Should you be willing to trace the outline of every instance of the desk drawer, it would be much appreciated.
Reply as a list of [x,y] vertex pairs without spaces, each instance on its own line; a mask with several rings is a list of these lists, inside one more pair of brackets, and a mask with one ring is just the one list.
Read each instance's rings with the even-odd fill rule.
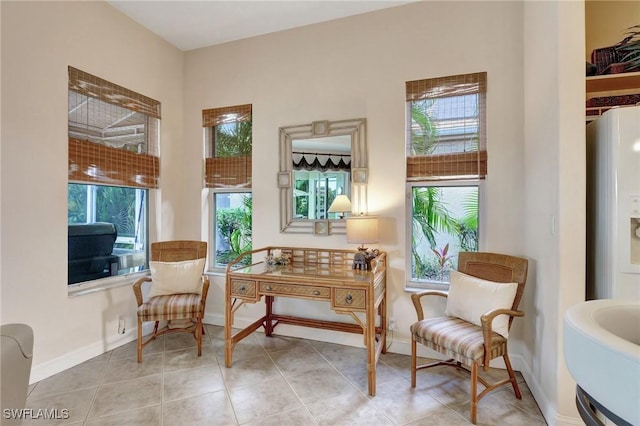
[[259,282],[259,290],[261,294],[277,295],[318,299],[330,299],[330,290],[329,288],[292,284],[286,284],[266,282]]
[[332,301],[332,308],[341,308],[351,310],[365,310],[366,304],[366,294],[365,290],[357,289],[340,289],[336,288],[334,294],[334,298]]
[[257,297],[256,286],[256,282],[252,280],[231,279],[231,296],[239,298],[255,300]]

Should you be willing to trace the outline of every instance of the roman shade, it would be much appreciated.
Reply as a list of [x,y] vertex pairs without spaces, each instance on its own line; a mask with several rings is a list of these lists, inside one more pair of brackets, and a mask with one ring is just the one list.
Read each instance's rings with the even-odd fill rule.
[[202,111],[203,128],[212,128],[209,135],[210,143],[209,152],[205,160],[205,172],[204,183],[205,187],[222,189],[227,188],[251,188],[252,169],[251,146],[251,136],[249,132],[248,139],[243,139],[239,132],[227,134],[227,141],[234,140],[229,145],[237,145],[222,152],[216,145],[216,128],[220,128],[237,123],[245,123],[251,126],[252,114],[252,104],[239,105],[208,109]]
[[417,80],[406,82],[407,120],[407,134],[406,173],[407,181],[442,179],[450,180],[476,178],[484,178],[487,172],[486,131],[485,125],[487,78],[486,72],[476,73]]
[[70,182],[86,182],[105,185],[150,188],[159,188],[159,179],[158,134],[160,114],[160,102],[70,66],[68,69],[69,111],[68,164],[68,178]]

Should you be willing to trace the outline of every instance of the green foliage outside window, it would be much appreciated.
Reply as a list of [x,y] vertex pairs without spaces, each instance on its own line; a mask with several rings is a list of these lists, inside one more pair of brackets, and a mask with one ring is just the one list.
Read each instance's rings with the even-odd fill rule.
[[[466,187],[469,191],[461,202],[462,215],[455,215],[443,196],[448,187],[426,186],[424,187],[414,187],[412,195],[413,202],[412,229],[412,277],[419,280],[448,281],[449,270],[456,267],[455,258],[459,251],[478,251],[478,192],[477,187]],[[454,244],[448,243],[438,246],[437,240],[439,235],[447,234]],[[423,240],[427,241],[430,250],[424,250]]]
[[[96,198],[95,209],[95,222],[107,222],[115,224],[119,236],[128,237],[135,237],[135,220],[136,190],[131,188],[107,186],[95,186],[95,194]],[[87,188],[92,185],[76,184],[68,184],[68,223],[87,223]]]
[[425,155],[430,154],[435,150],[437,136],[435,123],[430,114],[431,109],[435,103],[435,99],[427,99],[423,100],[411,102],[411,136],[410,143],[411,155]]
[[[220,265],[225,265],[236,258],[242,253],[252,250],[252,197],[248,194],[242,197],[242,206],[235,208],[220,208],[216,210],[216,222],[218,232],[223,240],[225,249],[221,250],[216,253],[216,263]],[[248,256],[243,259],[244,264],[248,264],[252,259]]]
[[87,222],[86,212],[87,194],[87,186],[78,184],[68,184],[68,224],[83,223]]
[[[309,204],[308,200],[309,184],[309,180],[296,180],[295,183],[294,196],[295,204],[295,208],[294,212],[296,217],[300,217],[309,218]],[[304,195],[297,195],[295,190],[300,191],[300,194],[306,194]]]
[[248,121],[236,122],[214,126],[214,137],[215,157],[223,157],[250,156],[252,152],[252,121]]

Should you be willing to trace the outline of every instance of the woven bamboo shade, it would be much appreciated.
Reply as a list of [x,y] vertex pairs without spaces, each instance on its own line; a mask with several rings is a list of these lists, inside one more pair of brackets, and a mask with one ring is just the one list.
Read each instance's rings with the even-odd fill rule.
[[486,93],[487,89],[487,72],[475,73],[451,76],[440,77],[406,82],[406,101],[414,101],[431,98],[439,98],[451,96],[457,96],[478,93]]
[[148,188],[158,188],[159,180],[159,158],[154,156],[139,154],[129,151],[105,146],[100,144],[69,138],[69,162],[68,166],[69,174],[69,181],[96,183],[109,185]]
[[416,156],[407,158],[407,180],[420,180],[426,177],[438,177],[447,178],[461,176],[476,176],[485,177],[487,170],[486,151],[469,153],[436,155],[430,156]]
[[70,182],[86,182],[109,185],[148,188],[159,188],[159,158],[155,155],[159,150],[158,135],[160,112],[160,103],[152,99],[77,69],[69,66],[69,103],[68,178]]
[[203,119],[203,127],[214,127],[223,124],[235,122],[247,121],[251,121],[252,108],[252,104],[246,104],[244,105],[239,105],[208,109],[202,111]]
[[406,82],[407,120],[409,138],[407,142],[407,180],[412,181],[436,179],[453,180],[457,179],[484,178],[487,173],[486,128],[486,107],[487,73],[483,72],[412,81]]
[[120,106],[129,110],[139,112],[154,118],[161,119],[161,106],[160,102],[110,82],[101,78],[69,66],[68,68],[69,76],[69,89],[95,99],[111,104]]
[[213,157],[205,159],[205,186],[209,188],[251,188],[251,177],[252,159],[248,156],[240,157]]
[[[227,189],[232,188],[251,188],[252,180],[252,159],[250,155],[242,154],[221,156],[219,157],[215,156],[216,149],[212,146],[209,150],[208,156],[205,160],[205,174],[204,183],[207,188]],[[210,132],[210,137],[214,140],[215,127],[227,124],[242,122],[250,122],[252,118],[252,104],[246,104],[240,105],[208,109],[202,111],[203,127],[211,127],[214,131]]]

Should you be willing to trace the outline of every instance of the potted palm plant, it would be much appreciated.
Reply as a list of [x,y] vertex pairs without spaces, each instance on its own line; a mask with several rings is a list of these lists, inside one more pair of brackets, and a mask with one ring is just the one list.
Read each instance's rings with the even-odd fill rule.
[[624,71],[629,72],[640,71],[640,24],[628,28],[625,33],[626,37],[617,48],[619,58],[618,62],[624,64]]

